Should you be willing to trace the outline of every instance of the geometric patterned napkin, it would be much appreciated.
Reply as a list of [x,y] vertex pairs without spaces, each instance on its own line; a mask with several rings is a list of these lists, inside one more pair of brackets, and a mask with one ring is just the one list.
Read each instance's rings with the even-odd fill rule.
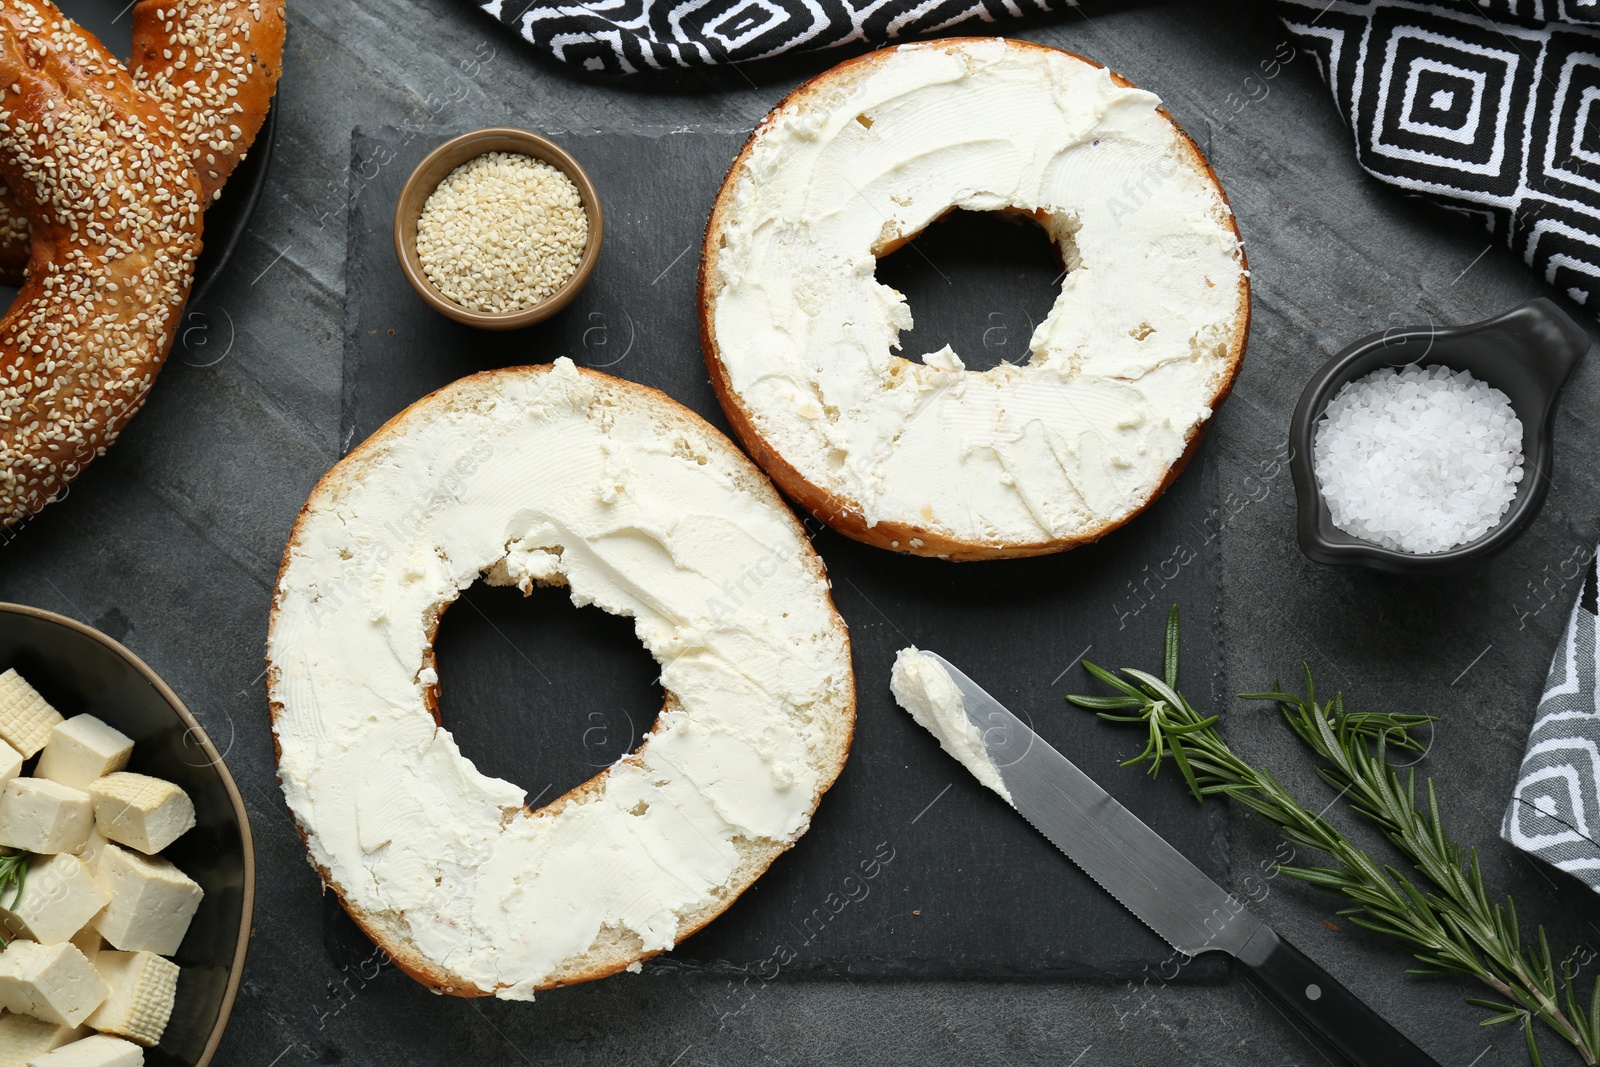
[[1279,0],[1278,10],[1301,48],[1313,55],[1352,133],[1357,159],[1369,173],[1401,189],[1419,193],[1481,223],[1558,291],[1600,314],[1600,28],[1598,0],[1441,0],[1428,4],[1383,0]]
[[1583,880],[1600,893],[1600,727],[1600,639],[1600,549],[1589,562],[1586,580],[1570,618],[1562,643],[1555,653],[1514,792],[1500,831],[1504,840]]
[[[1600,0],[1277,0],[1297,47],[1316,62],[1354,136],[1358,160],[1374,177],[1427,197],[1484,225],[1557,290],[1600,314],[1600,30]],[[794,51],[861,50],[898,40],[956,32],[991,33],[1018,16],[1077,9],[1076,0],[467,0],[550,55],[582,71],[619,75],[753,61]],[[1226,122],[1234,107],[1212,105],[1213,121]],[[1282,58],[1262,55],[1263,70]]]
[[580,0],[564,3],[545,0],[468,0],[557,59],[587,72],[625,74],[754,61],[793,51],[814,51],[843,46],[877,46],[896,40],[950,32],[955,26],[973,24],[971,33],[987,33],[998,20],[1076,8],[1079,0]]

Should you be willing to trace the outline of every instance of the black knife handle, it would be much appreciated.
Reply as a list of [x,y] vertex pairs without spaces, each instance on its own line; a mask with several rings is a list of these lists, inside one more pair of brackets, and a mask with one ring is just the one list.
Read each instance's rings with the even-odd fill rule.
[[1237,958],[1307,1023],[1357,1067],[1440,1067],[1436,1062],[1313,961],[1263,923],[1237,954]]

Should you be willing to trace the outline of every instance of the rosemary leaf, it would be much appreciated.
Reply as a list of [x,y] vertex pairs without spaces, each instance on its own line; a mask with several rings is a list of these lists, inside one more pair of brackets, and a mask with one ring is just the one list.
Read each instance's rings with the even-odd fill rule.
[[[21,899],[25,883],[28,863],[32,856],[25,852],[20,852],[7,855],[0,855],[0,901],[4,900],[7,890],[15,890],[7,910],[15,911]],[[0,949],[8,947],[9,943],[4,936],[0,934]]]

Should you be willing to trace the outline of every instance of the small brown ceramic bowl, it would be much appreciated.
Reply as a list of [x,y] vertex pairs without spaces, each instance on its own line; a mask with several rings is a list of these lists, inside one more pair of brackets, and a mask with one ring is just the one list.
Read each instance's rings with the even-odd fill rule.
[[[460,135],[438,146],[420,162],[402,187],[396,206],[394,220],[395,249],[402,270],[417,293],[438,311],[464,324],[495,330],[514,329],[542,321],[565,307],[585,285],[598,260],[603,236],[603,217],[598,195],[587,174],[572,156],[552,141],[531,132],[509,127],[490,127]],[[576,271],[557,292],[544,301],[509,313],[489,313],[470,310],[446,297],[427,279],[416,250],[417,224],[426,201],[440,183],[456,167],[483,154],[496,151],[520,153],[542,161],[562,171],[577,187],[588,221],[588,242]]]
[[13,668],[65,716],[91,712],[135,741],[129,769],[175,782],[188,793],[195,807],[196,826],[161,853],[202,886],[205,895],[174,960],[181,967],[174,1010],[160,1044],[144,1053],[148,1067],[206,1067],[214,1056],[233,1006],[244,964],[253,913],[254,863],[252,839],[243,799],[211,738],[172,690],[133,653],[109,637],[72,619],[28,606],[0,602],[0,671]]

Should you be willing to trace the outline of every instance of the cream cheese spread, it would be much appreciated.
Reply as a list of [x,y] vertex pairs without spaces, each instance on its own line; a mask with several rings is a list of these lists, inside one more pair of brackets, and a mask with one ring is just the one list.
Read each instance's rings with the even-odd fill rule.
[[[1116,85],[1108,71],[1064,52],[998,40],[906,45],[830,75],[774,111],[727,182],[708,246],[711,331],[730,389],[767,443],[810,484],[859,511],[866,523],[901,522],[968,543],[1032,544],[1094,535],[1135,513],[1154,495],[1234,372],[1236,339],[1247,312],[1242,253],[1225,199],[1191,147],[1150,92]],[[1039,218],[1068,265],[1053,307],[1032,334],[1028,361],[974,372],[948,347],[913,360],[898,355],[899,336],[914,320],[904,296],[874,279],[877,254],[925,228],[952,207],[982,211],[1010,209]]]
[[891,673],[891,690],[897,702],[923,727],[933,734],[945,751],[963,764],[977,780],[1012,804],[1012,798],[988,753],[980,729],[967,716],[962,695],[944,665],[913,646],[898,651]]
[[[639,954],[673,947],[685,916],[704,913],[749,858],[751,843],[793,842],[842,763],[854,703],[849,650],[823,575],[797,522],[751,466],[693,415],[652,393],[577,368],[564,358],[550,368],[519,368],[469,377],[418,403],[341,463],[316,489],[291,539],[278,588],[268,653],[282,787],[316,864],[351,905],[461,987],[521,1000],[601,942],[632,944]],[[638,638],[659,662],[668,704],[643,747],[553,807],[530,813],[524,788],[480,773],[430,714],[431,632],[439,611],[481,575],[498,584],[565,583],[574,602],[633,618]],[[529,714],[567,713],[530,702]]]

